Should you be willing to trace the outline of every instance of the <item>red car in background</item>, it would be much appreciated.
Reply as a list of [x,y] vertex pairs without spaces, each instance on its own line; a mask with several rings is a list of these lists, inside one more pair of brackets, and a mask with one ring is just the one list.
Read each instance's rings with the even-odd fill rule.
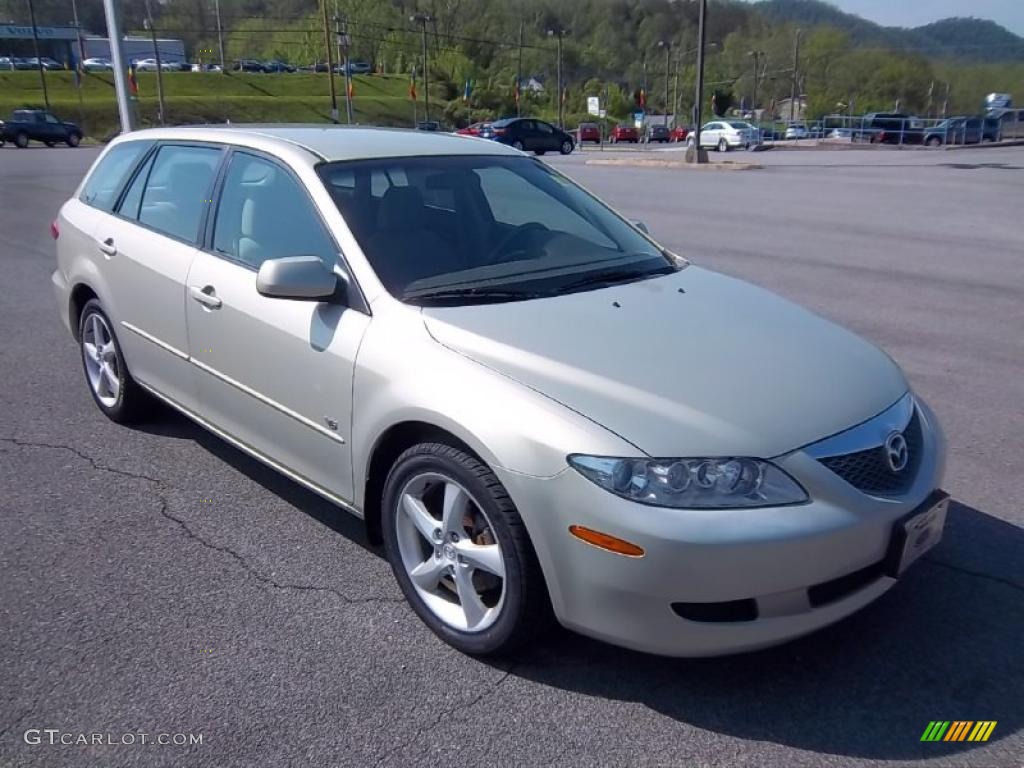
[[490,126],[490,123],[486,122],[478,122],[457,130],[456,133],[462,135],[479,136],[483,129]]
[[685,142],[690,132],[690,128],[685,126],[675,126],[670,133],[670,142]]
[[577,143],[581,143],[589,141],[596,143],[601,143],[601,132],[599,126],[595,123],[589,122],[579,123],[577,131],[578,132]]
[[635,143],[639,142],[639,136],[635,127],[627,124],[618,124],[612,130],[609,137],[610,143],[628,142]]

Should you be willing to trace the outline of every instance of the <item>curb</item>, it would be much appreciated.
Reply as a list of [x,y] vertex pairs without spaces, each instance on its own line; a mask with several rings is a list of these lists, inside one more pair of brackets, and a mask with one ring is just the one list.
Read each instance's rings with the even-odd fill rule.
[[763,165],[755,163],[724,161],[702,164],[687,163],[683,160],[664,160],[649,158],[594,158],[585,160],[585,165],[599,165],[675,169],[726,171],[739,171],[764,169]]

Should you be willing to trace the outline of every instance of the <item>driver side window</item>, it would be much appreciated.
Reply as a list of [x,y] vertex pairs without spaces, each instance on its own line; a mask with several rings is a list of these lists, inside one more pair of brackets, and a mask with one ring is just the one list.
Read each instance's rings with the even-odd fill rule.
[[477,170],[481,189],[496,222],[517,227],[527,223],[539,223],[552,232],[566,233],[582,238],[602,247],[615,248],[615,243],[586,219],[553,197],[539,190],[518,174],[501,167],[490,167]]

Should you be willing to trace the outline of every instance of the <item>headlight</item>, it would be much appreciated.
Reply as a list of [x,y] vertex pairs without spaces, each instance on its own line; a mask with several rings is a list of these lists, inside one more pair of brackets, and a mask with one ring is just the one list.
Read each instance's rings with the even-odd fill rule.
[[590,456],[574,454],[568,457],[569,464],[592,482],[621,497],[647,505],[681,508],[706,509],[774,506],[804,503],[808,498],[806,491],[790,476],[770,462],[752,458],[711,458],[643,459]]

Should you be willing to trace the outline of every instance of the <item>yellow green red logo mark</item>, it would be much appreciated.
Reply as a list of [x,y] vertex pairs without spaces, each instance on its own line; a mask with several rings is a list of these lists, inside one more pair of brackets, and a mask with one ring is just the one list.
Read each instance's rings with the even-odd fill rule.
[[921,738],[921,742],[928,741],[983,742],[989,739],[998,721],[930,721]]

